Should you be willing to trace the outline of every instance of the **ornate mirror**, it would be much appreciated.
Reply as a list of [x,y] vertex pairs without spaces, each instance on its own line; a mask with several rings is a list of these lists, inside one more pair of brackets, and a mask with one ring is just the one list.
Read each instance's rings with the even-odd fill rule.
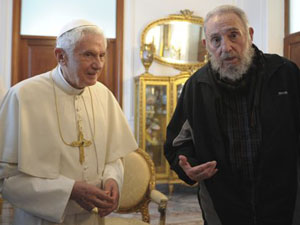
[[141,45],[153,43],[154,47],[154,60],[160,63],[173,67],[182,71],[193,70],[202,66],[205,62],[206,50],[202,43],[202,39],[204,38],[203,19],[202,17],[192,16],[193,12],[189,10],[180,10],[181,14],[173,14],[168,17],[157,20],[149,24],[142,32]]

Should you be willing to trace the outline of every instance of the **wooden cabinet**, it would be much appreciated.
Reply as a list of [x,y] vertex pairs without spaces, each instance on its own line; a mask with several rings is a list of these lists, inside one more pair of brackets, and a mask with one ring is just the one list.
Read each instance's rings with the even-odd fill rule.
[[182,73],[176,76],[155,76],[148,73],[145,73],[135,78],[135,135],[139,145],[139,147],[147,151],[154,161],[156,172],[156,178],[158,183],[168,183],[170,192],[172,192],[173,184],[180,182],[175,173],[171,171],[167,162],[164,156],[163,146],[166,138],[166,128],[176,106],[178,98],[179,97],[184,84],[190,75],[189,73]]

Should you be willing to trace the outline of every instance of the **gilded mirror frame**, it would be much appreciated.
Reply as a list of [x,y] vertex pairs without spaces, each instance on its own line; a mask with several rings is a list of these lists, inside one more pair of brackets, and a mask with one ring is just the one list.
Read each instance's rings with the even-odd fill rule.
[[[198,24],[202,26],[203,28],[204,24],[204,20],[203,18],[198,16],[194,16],[192,11],[191,11],[187,9],[179,11],[182,14],[172,14],[165,18],[162,18],[154,21],[147,25],[143,31],[142,30],[141,41],[141,46],[148,44],[150,44],[146,42],[146,37],[149,31],[153,28],[157,26],[167,24],[176,21],[184,21],[193,24]],[[206,62],[206,57],[205,55],[203,61],[199,62],[186,63],[180,63],[170,62],[159,56],[155,53],[154,56],[154,60],[159,63],[165,65],[170,66],[181,71],[193,71],[203,66]],[[204,45],[203,48],[204,51],[206,56],[206,51]]]

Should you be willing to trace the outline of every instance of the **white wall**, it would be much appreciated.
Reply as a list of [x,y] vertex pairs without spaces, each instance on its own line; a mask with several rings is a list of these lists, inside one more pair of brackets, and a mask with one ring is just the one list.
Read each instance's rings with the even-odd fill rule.
[[280,0],[268,0],[267,3],[268,12],[267,21],[267,25],[266,23],[267,31],[265,36],[266,48],[266,52],[272,53],[276,53],[280,55],[283,55],[284,31],[284,1]]
[[[139,75],[144,72],[144,68],[139,58],[140,37],[143,30],[149,23],[160,18],[166,17],[170,14],[178,13],[183,9],[189,9],[193,11],[195,15],[204,17],[208,11],[221,4],[232,4],[240,7],[244,9],[248,15],[250,24],[255,29],[254,38],[254,42],[263,52],[276,53],[282,56],[283,50],[284,24],[284,1],[280,0],[213,0],[208,2],[207,0],[125,0],[124,25],[124,48],[123,77],[124,81],[123,85],[123,107],[125,114],[133,128],[134,120],[134,88],[133,81],[134,77]],[[11,50],[12,0],[0,0],[0,78],[3,78],[6,87],[10,87],[11,71]],[[177,70],[155,63],[150,68],[150,72],[156,75],[174,75],[180,73]]]
[[10,87],[11,83],[11,46],[12,40],[11,42],[12,32],[12,2],[14,1],[8,0],[1,0],[0,3],[0,88],[8,89]]
[[[265,52],[276,53],[282,56],[283,50],[283,40],[284,28],[283,24],[284,12],[284,1],[280,0],[214,0],[212,1],[202,0],[125,0],[125,6],[124,41],[125,45],[124,50],[124,71],[123,75],[124,79],[123,106],[124,111],[132,127],[134,122],[134,85],[133,81],[135,77],[141,74],[145,71],[139,57],[140,40],[143,29],[151,22],[160,18],[166,17],[170,14],[178,13],[183,9],[190,9],[196,15],[204,18],[207,12],[219,5],[226,4],[230,4],[235,5],[244,9],[248,16],[250,25],[254,28],[254,42],[259,48]],[[180,73],[177,70],[158,64],[154,62],[150,67],[149,72],[155,75],[174,75]]]

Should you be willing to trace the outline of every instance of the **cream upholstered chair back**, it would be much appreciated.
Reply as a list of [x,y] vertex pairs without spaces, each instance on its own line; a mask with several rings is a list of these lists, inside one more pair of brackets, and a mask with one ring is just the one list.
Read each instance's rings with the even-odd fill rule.
[[128,211],[134,212],[136,208],[138,208],[140,204],[145,204],[146,200],[145,196],[149,190],[153,190],[155,186],[155,177],[154,166],[152,161],[147,153],[142,150],[138,150],[130,154],[124,158],[124,168],[125,166],[124,175],[124,179],[123,188],[121,194],[119,211],[129,212]]
[[150,218],[149,211],[148,207],[151,200],[152,200],[158,204],[158,210],[160,213],[160,223],[161,225],[165,224],[165,213],[167,202],[167,197],[155,189],[155,168],[152,160],[148,154],[141,149],[139,149],[127,155],[124,159],[124,180],[123,187],[121,192],[119,208],[117,213],[124,214],[136,212],[140,212],[142,215],[142,219],[120,217],[112,216],[114,217],[106,217],[105,222],[106,225],[121,225],[128,224],[132,225],[139,224],[149,224]]

